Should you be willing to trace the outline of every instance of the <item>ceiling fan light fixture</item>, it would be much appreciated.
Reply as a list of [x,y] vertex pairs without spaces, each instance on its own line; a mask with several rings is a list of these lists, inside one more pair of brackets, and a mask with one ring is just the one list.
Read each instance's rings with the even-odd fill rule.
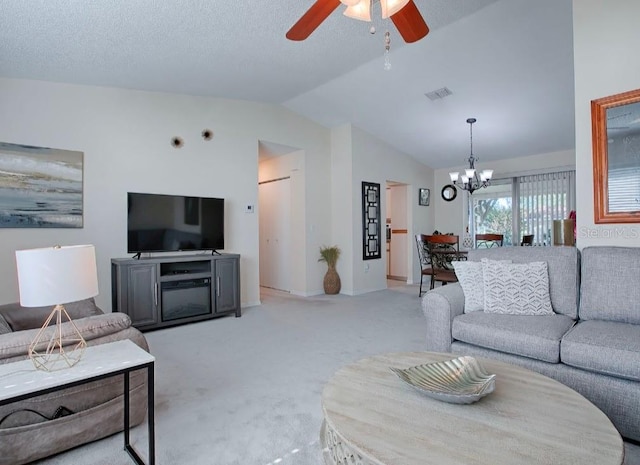
[[371,21],[370,4],[370,0],[361,0],[356,4],[351,6],[347,6],[344,12],[344,15],[351,18],[369,22]]
[[382,13],[382,18],[385,19],[391,17],[403,8],[409,3],[409,0],[380,0],[381,7]]
[[[306,39],[341,5],[345,5],[344,16],[363,21],[371,22],[372,2],[381,3],[386,18],[390,18],[403,40],[407,43],[413,43],[423,38],[429,33],[429,29],[413,0],[315,0],[310,7],[286,33],[286,38],[295,41],[302,41]],[[375,30],[371,27],[369,31],[373,34]]]

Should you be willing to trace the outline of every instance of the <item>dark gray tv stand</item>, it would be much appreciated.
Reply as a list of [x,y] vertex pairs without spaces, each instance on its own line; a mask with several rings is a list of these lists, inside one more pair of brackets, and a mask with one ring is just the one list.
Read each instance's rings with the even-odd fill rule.
[[241,317],[240,294],[240,256],[236,254],[212,255],[208,254],[183,255],[143,258],[115,258],[111,260],[112,267],[112,302],[113,310],[125,313],[131,317],[133,326],[143,331],[151,330],[233,314],[237,317]]

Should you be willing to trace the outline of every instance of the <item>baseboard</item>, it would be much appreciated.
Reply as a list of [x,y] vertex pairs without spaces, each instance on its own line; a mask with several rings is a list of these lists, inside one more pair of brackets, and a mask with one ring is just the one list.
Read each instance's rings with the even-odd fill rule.
[[308,292],[293,291],[293,290],[289,292],[291,293],[289,294],[302,297],[310,297],[324,294],[324,290],[316,290]]

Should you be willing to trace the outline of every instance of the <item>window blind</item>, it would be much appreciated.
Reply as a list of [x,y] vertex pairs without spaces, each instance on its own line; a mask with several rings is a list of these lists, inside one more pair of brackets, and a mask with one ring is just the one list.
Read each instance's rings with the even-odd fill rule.
[[551,245],[551,241],[553,226],[553,220],[568,218],[570,211],[575,209],[575,170],[524,176],[517,177],[517,191],[519,207],[520,234],[534,234],[534,242],[538,245]]
[[636,166],[629,167],[610,169],[608,175],[608,212],[623,212],[636,211],[640,209],[640,168]]

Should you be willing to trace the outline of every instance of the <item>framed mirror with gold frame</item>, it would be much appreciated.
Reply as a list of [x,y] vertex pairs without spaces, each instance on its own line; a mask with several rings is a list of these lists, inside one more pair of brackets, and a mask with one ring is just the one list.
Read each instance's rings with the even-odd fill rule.
[[594,223],[640,223],[640,89],[598,99],[591,102],[594,194]]

